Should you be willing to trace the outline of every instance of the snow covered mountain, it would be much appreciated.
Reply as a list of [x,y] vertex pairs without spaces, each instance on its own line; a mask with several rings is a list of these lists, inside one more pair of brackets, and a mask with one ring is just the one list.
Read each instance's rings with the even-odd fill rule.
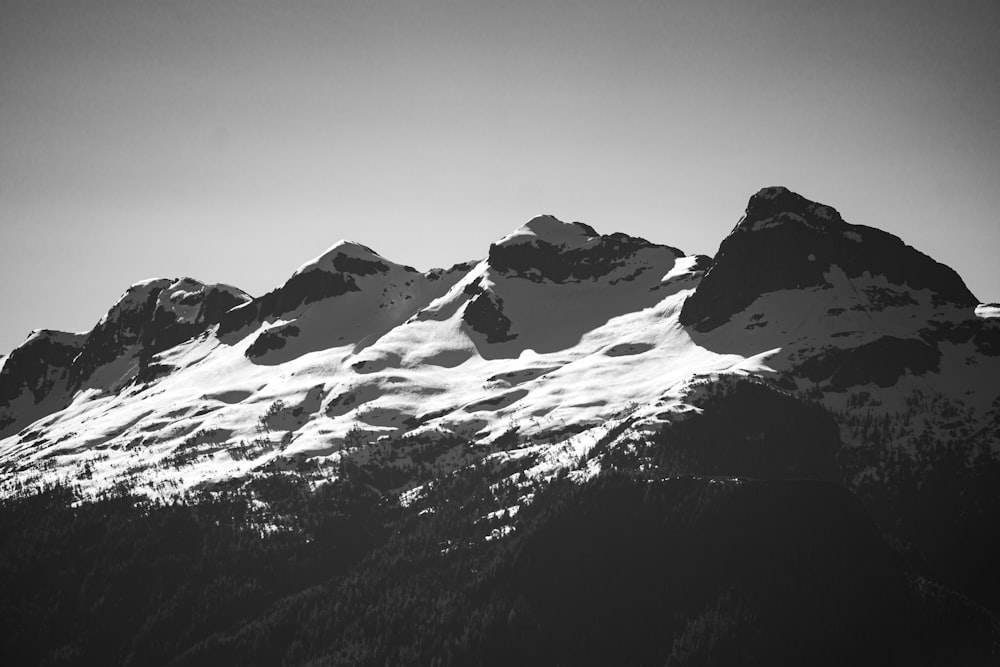
[[[537,562],[495,551],[489,568],[520,568],[516,586],[552,571],[544,555],[565,550],[545,530],[568,530],[584,550],[598,550],[622,520],[604,507],[643,514],[655,507],[680,521],[671,531],[726,529],[717,553],[765,547],[758,563],[775,563],[770,541],[790,540],[829,570],[877,599],[889,580],[899,615],[976,619],[977,637],[1000,637],[991,614],[902,571],[901,557],[993,610],[1000,609],[999,546],[993,538],[1000,512],[1000,305],[979,303],[955,272],[880,229],[848,223],[833,209],[776,186],[757,192],[713,259],[542,214],[491,245],[483,259],[421,273],[355,242],[339,241],[262,297],[186,278],[149,280],[132,286],[89,333],[37,331],[0,363],[0,497],[29,497],[41,488],[69,488],[86,500],[129,493],[156,499],[192,498],[242,489],[262,508],[276,502],[271,486],[293,478],[369,513],[371,499],[412,544],[376,543],[390,561],[426,542],[435,557],[471,558],[479,546],[513,540]],[[856,566],[841,571],[840,537],[821,549],[810,520],[837,527]],[[599,534],[573,533],[575,496],[604,522]],[[715,614],[738,619],[743,612],[716,595],[712,578],[703,583]],[[872,613],[864,637],[895,646],[882,631],[890,613]],[[746,574],[744,599],[771,609],[771,593],[752,592],[757,574]],[[281,528],[278,509],[252,526],[263,536]],[[509,609],[500,623],[516,637],[528,636]],[[606,562],[622,563],[622,554],[609,554],[586,576],[603,577]],[[709,621],[700,620],[670,636],[700,636]],[[637,540],[645,543],[662,523],[653,515]],[[548,584],[537,584],[511,596],[530,599]],[[677,618],[704,618],[697,604]],[[769,572],[780,583],[793,562]],[[392,585],[381,581],[371,594],[379,599]],[[351,538],[368,545],[370,526]],[[334,526],[350,514],[336,504]],[[882,535],[902,554],[889,556]],[[807,631],[828,627],[820,618]],[[535,506],[542,496],[553,510]]]
[[[485,260],[426,273],[389,261],[363,245],[342,241],[297,269],[283,285],[254,300],[233,287],[164,278],[137,283],[85,334],[39,331],[11,353],[0,374],[2,487],[5,494],[61,479],[94,494],[125,482],[152,495],[170,494],[285,466],[309,467],[328,477],[345,461],[364,466],[376,460],[394,469],[392,491],[415,493],[423,481],[488,457],[545,477],[576,465],[600,441],[605,452],[700,410],[697,399],[709,378],[750,376],[841,412],[846,445],[876,447],[851,429],[849,407],[863,405],[868,416],[907,421],[880,433],[878,448],[920,460],[922,442],[948,440],[970,459],[1000,456],[1000,320],[992,308],[980,305],[955,272],[878,229],[846,223],[835,210],[775,186],[757,193],[713,260],[622,234],[601,235],[587,225],[538,216],[491,246]],[[876,467],[854,471],[875,478],[887,472]],[[588,463],[591,473],[602,465],[598,456]]]

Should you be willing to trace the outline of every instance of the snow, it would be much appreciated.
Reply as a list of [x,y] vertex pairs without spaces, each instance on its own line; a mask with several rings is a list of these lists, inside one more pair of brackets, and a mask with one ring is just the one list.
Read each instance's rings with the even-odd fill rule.
[[[397,437],[404,433],[464,433],[476,443],[489,443],[518,423],[520,438],[534,438],[575,425],[604,425],[626,404],[654,403],[682,389],[692,373],[739,372],[758,363],[738,355],[719,355],[696,345],[675,318],[693,283],[685,280],[672,253],[662,248],[643,249],[628,272],[643,263],[651,268],[632,282],[541,285],[494,274],[483,261],[453,285],[423,283],[406,274],[424,307],[411,318],[412,305],[397,313],[371,305],[400,277],[394,272],[357,278],[363,290],[309,305],[304,311],[264,324],[267,329],[295,322],[308,340],[295,353],[274,364],[254,364],[244,354],[258,333],[226,345],[212,337],[195,339],[158,355],[156,362],[180,369],[149,386],[135,386],[116,396],[95,392],[80,396],[44,426],[44,438],[22,443],[16,436],[0,442],[0,460],[15,462],[26,475],[33,462],[50,456],[60,464],[40,481],[81,470],[89,462],[93,473],[79,485],[94,494],[122,476],[135,478],[137,488],[155,496],[182,492],[198,485],[243,476],[273,461],[311,458],[331,466],[344,456],[363,462],[375,453],[379,436]],[[505,298],[505,309],[521,332],[513,348],[487,345],[462,322],[463,284],[478,277]],[[590,429],[579,434],[556,438],[533,472],[546,477],[583,455],[601,431]],[[483,457],[473,449],[443,452],[438,464],[454,470]],[[257,431],[258,422],[280,400],[286,407],[265,439]],[[203,431],[224,434],[224,442],[205,444],[190,440]],[[236,460],[231,453],[256,440],[258,455]],[[437,415],[412,430],[407,419],[426,414]],[[607,351],[624,342],[635,354],[609,355]],[[352,429],[364,433],[361,446],[347,446]],[[344,332],[359,326],[364,343]],[[177,466],[170,462],[197,454]]]
[[57,344],[68,345],[77,345],[81,343],[85,337],[87,333],[76,333],[47,329],[36,329],[29,333],[22,346],[42,340],[47,340]]
[[[602,470],[596,444],[620,447],[692,412],[691,395],[701,383],[728,376],[768,377],[791,368],[805,356],[833,347],[853,347],[886,335],[913,339],[929,321],[968,317],[952,306],[938,306],[929,292],[891,284],[879,276],[849,277],[834,264],[825,275],[831,286],[767,293],[714,331],[704,334],[680,326],[679,311],[698,283],[694,257],[675,258],[666,247],[642,248],[606,278],[561,284],[538,283],[494,271],[486,260],[433,281],[356,243],[340,242],[296,271],[331,270],[337,253],[386,264],[388,271],[356,277],[359,291],[310,303],[223,342],[211,335],[193,339],[157,355],[152,362],[176,370],[148,384],[129,383],[117,393],[107,391],[133,377],[137,360],[127,355],[107,367],[65,407],[0,442],[1,495],[64,478],[93,496],[124,478],[152,497],[169,497],[200,486],[251,475],[268,466],[290,469],[309,460],[329,479],[340,461],[413,467],[418,459],[402,436],[462,436],[425,463],[437,476],[482,461],[498,470],[508,465],[526,476],[524,503],[533,485],[568,470],[572,479],[585,480]],[[970,345],[943,344],[940,373],[903,377],[897,388],[860,387],[878,398],[885,411],[905,411],[905,397],[919,391],[963,400],[979,420],[987,420],[1000,369],[1000,358],[967,363],[976,353]],[[474,283],[500,298],[516,339],[490,344],[461,319]],[[569,249],[592,242],[583,228],[541,215],[502,239],[501,243],[531,243],[539,239]],[[245,353],[260,335],[291,326],[300,329],[282,347],[252,361]],[[182,317],[193,316],[180,301],[204,286],[183,281],[166,281],[163,305]],[[891,289],[908,293],[906,304],[872,307],[871,292]],[[414,478],[400,489],[400,503],[413,504],[424,493]],[[833,392],[823,398],[828,408],[841,408],[850,397]],[[998,317],[1000,306],[984,304],[975,311],[980,318]],[[153,284],[130,288],[118,305]]]
[[318,256],[304,263],[294,272],[293,276],[316,270],[320,270],[332,273],[338,272],[333,263],[335,258],[339,255],[343,255],[354,258],[369,261],[386,261],[383,257],[370,248],[357,242],[341,239],[335,243]]
[[563,222],[550,215],[539,215],[500,240],[496,245],[507,246],[542,241],[557,246],[569,249],[581,248],[596,240],[597,237],[589,235],[581,226]]
[[1000,318],[1000,304],[994,303],[987,304],[980,304],[975,309],[975,315],[980,318],[985,319],[991,319]]

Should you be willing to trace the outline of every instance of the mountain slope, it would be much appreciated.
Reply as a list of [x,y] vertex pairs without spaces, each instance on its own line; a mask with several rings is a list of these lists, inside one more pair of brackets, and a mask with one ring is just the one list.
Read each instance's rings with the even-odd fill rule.
[[[1000,321],[974,299],[954,272],[878,229],[847,224],[835,210],[780,188],[765,188],[750,199],[746,213],[711,260],[619,233],[601,236],[589,226],[540,215],[492,245],[485,260],[423,274],[345,240],[303,265],[279,288],[254,300],[231,288],[167,279],[134,285],[82,341],[79,353],[31,354],[32,346],[14,351],[4,370],[7,401],[52,395],[45,407],[8,418],[7,432],[24,429],[0,442],[7,491],[63,478],[94,494],[124,480],[158,496],[282,466],[332,470],[346,461],[363,466],[387,459],[398,492],[487,456],[516,458],[544,476],[579,458],[612,430],[618,442],[649,434],[693,412],[706,377],[752,374],[841,412],[861,402],[871,418],[901,418],[922,395],[943,405],[877,442],[879,450],[914,463],[922,458],[920,439],[957,440],[964,455],[997,457],[999,393],[992,379],[1000,369]],[[854,483],[892,473],[891,469],[853,469]],[[845,444],[867,450],[874,444],[854,436],[845,420]],[[441,442],[430,459],[410,451]],[[55,411],[28,429],[24,424]]]

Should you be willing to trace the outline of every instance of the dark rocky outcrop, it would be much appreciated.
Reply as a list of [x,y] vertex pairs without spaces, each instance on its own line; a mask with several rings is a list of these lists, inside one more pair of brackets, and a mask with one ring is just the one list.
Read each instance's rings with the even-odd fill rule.
[[[147,368],[155,355],[199,335],[216,323],[232,308],[251,299],[244,292],[225,285],[206,285],[190,278],[150,280],[131,286],[89,333],[75,334],[45,330],[34,333],[24,344],[13,351],[0,374],[0,432],[8,432],[19,424],[38,419],[68,405],[76,391],[96,381],[105,390],[115,389],[92,379],[99,370],[121,359],[128,359],[140,381],[148,381],[164,374],[164,367]],[[16,415],[4,409],[25,394],[30,394],[32,407],[21,406]],[[115,372],[115,381],[129,379],[129,372]]]
[[[70,369],[84,342],[85,335],[49,330],[40,330],[35,332],[21,345],[12,351],[0,371],[0,435],[5,435],[27,422],[45,415],[32,410],[10,410],[19,397],[28,395],[32,405],[38,405],[54,393],[60,394],[64,393]],[[56,400],[45,413],[64,407],[67,400]]]
[[269,351],[281,349],[285,347],[288,339],[296,337],[300,334],[300,330],[297,326],[290,324],[274,327],[261,333],[247,349],[245,352],[245,356],[250,359],[257,359],[263,356]]
[[607,275],[624,264],[634,253],[645,248],[658,247],[668,247],[677,258],[683,256],[682,251],[666,246],[659,246],[641,238],[619,233],[599,236],[592,228],[581,223],[570,223],[581,228],[592,238],[584,247],[569,248],[541,239],[525,242],[491,244],[488,259],[490,266],[497,271],[509,276],[516,276],[539,282],[545,280],[558,283],[590,280]]
[[831,349],[817,355],[798,365],[793,374],[827,385],[835,391],[843,391],[850,387],[872,383],[880,387],[892,387],[907,371],[917,376],[932,371],[938,371],[941,354],[937,347],[916,339],[902,339],[891,336],[884,336],[873,341],[848,349]]
[[137,353],[140,368],[148,364],[153,356],[199,335],[221,320],[228,311],[250,300],[250,296],[237,289],[223,285],[207,285],[191,278],[153,280],[131,286],[88,335],[71,372],[71,386],[80,387],[101,367],[129,354]]
[[468,261],[454,264],[449,269],[437,268],[431,269],[424,274],[429,281],[438,281],[447,276],[451,276],[455,274],[462,274],[466,273],[476,265],[476,261]]
[[340,273],[351,274],[358,276],[372,275],[389,271],[389,266],[383,262],[376,260],[368,260],[343,253],[338,253],[333,257],[332,262],[335,269]]
[[486,336],[487,342],[496,343],[512,340],[518,336],[510,331],[512,322],[503,312],[503,300],[492,293],[480,290],[477,294],[466,306],[463,312],[462,319],[474,330]]
[[979,353],[989,356],[1000,356],[1000,320],[969,319],[961,322],[938,321],[930,323],[930,327],[923,332],[923,338],[934,345],[943,342],[962,344],[972,341]]
[[115,360],[128,348],[138,344],[146,325],[152,322],[160,293],[175,281],[169,279],[158,279],[131,286],[119,300],[97,324],[88,335],[79,355],[71,371],[71,385],[78,387],[88,379],[98,368]]
[[[185,278],[171,286],[167,291],[161,292],[150,323],[143,327],[139,341],[141,348],[141,365],[145,366],[154,355],[200,335],[209,327],[219,322],[228,311],[250,301],[250,296],[235,289],[217,285],[204,285],[196,281]],[[189,318],[178,314],[178,308],[195,309]]]
[[318,270],[305,273],[293,275],[285,284],[245,305],[226,313],[222,319],[218,333],[220,336],[235,332],[249,325],[262,322],[270,317],[276,317],[294,310],[302,305],[360,290],[352,274],[346,273],[329,273],[325,271]]
[[906,244],[898,237],[874,228],[849,224],[833,208],[810,201],[782,187],[764,188],[750,199],[744,217],[721,245],[712,265],[695,291],[685,303],[681,313],[681,323],[704,332],[716,328],[765,293],[777,290],[825,286],[829,284],[824,274],[836,265],[851,279],[868,272],[874,276],[884,276],[891,284],[911,289],[931,290],[936,302],[974,308],[978,302],[955,272]]
[[[303,305],[361,290],[355,278],[390,272],[390,266],[378,259],[378,255],[366,247],[349,243],[349,247],[362,250],[372,258],[367,259],[335,249],[321,259],[330,265],[325,267],[318,265],[296,273],[281,286],[243,306],[226,313],[221,322],[218,333],[221,337],[236,332],[244,328],[291,312]],[[402,267],[408,272],[419,275],[413,267]]]

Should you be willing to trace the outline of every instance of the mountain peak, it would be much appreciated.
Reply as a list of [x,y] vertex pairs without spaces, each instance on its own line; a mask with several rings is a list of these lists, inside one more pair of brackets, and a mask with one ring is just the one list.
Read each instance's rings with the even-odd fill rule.
[[836,209],[826,205],[812,201],[782,186],[769,186],[761,189],[749,199],[745,214],[734,231],[756,231],[784,225],[800,225],[816,231],[840,229],[847,224]]
[[503,247],[541,242],[554,246],[570,249],[579,248],[584,246],[600,235],[591,227],[580,222],[566,223],[549,214],[543,214],[534,217],[495,244],[496,246]]
[[323,271],[329,273],[349,273],[361,275],[366,275],[378,272],[384,272],[388,270],[387,260],[369,247],[353,241],[341,239],[332,245],[321,254],[300,266],[292,277],[314,271]]
[[763,294],[780,290],[831,287],[828,275],[834,266],[848,277],[881,276],[889,283],[907,291],[925,289],[931,291],[934,301],[972,308],[979,304],[956,272],[906,244],[896,236],[875,228],[847,223],[834,208],[809,200],[783,187],[767,187],[750,197],[745,215],[722,244],[702,282],[685,303],[681,315],[681,324],[695,326],[700,332],[714,329],[745,308]]

